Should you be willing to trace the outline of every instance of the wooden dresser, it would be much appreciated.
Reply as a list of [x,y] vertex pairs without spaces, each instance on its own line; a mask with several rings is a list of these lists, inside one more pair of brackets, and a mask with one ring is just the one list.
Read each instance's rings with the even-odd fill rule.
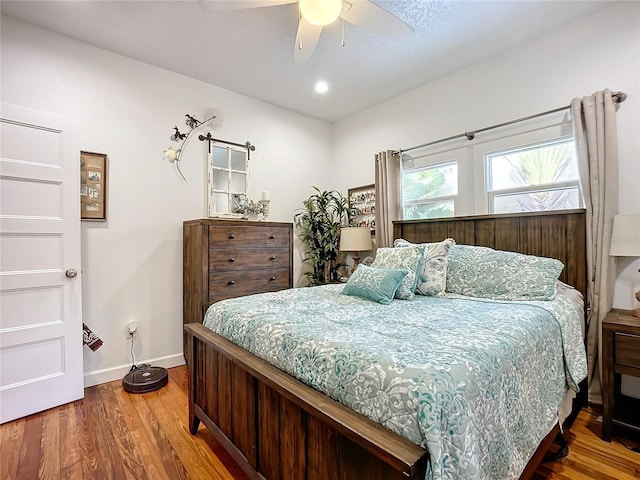
[[195,322],[202,323],[206,310],[211,304],[224,299],[258,293],[280,290],[293,287],[293,225],[289,223],[267,222],[258,222],[212,219],[198,219],[183,222],[183,320],[184,324]]

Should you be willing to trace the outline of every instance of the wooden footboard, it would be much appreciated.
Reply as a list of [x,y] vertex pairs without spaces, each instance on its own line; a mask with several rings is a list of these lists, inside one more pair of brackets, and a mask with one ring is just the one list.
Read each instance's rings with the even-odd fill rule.
[[251,478],[274,480],[316,479],[320,480],[361,478],[383,480],[424,479],[427,463],[427,454],[425,450],[291,377],[199,324],[185,324],[187,339],[187,361],[189,372],[189,413],[191,433],[196,434],[201,420]]
[[[185,324],[187,350],[186,355],[189,374],[189,429],[195,435],[202,421],[251,479],[284,480],[407,480],[424,480],[428,458],[426,450],[333,400],[265,362],[200,324]],[[558,432],[557,426],[543,441],[522,475],[521,480],[531,477]]]

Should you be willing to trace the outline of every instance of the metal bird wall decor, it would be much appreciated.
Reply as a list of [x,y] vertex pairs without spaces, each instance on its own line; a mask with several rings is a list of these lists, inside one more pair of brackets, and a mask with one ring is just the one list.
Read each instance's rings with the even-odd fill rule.
[[182,133],[176,125],[174,125],[174,131],[170,138],[171,141],[176,142],[181,142],[180,147],[176,149],[170,146],[163,151],[165,159],[174,164],[181,178],[186,182],[186,179],[182,172],[180,167],[181,155],[185,145],[194,131],[204,125],[216,118],[216,116],[214,115],[203,121],[198,120],[194,115],[185,114],[186,119],[185,123],[190,129],[188,133]]

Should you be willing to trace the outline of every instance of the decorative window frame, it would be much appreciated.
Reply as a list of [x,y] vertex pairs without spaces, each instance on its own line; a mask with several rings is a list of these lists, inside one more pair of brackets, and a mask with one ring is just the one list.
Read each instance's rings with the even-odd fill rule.
[[[244,216],[240,213],[233,213],[235,208],[234,202],[241,198],[246,198],[248,194],[250,178],[250,156],[251,146],[247,141],[247,145],[233,144],[229,142],[219,141],[212,139],[209,144],[207,159],[207,196],[208,200],[207,211],[209,217],[224,217],[239,218]],[[213,158],[216,152],[226,154],[226,166],[217,165]],[[238,168],[237,161],[233,161],[234,152],[244,153],[244,160],[242,168]],[[243,186],[234,178],[244,175]],[[221,207],[220,202],[223,197],[226,197],[225,206]]]

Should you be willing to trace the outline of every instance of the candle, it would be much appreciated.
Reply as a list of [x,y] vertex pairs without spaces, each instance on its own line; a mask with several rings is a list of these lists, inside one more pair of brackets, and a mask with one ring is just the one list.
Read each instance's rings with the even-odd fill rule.
[[269,195],[270,197],[270,192],[268,191],[263,191],[262,194],[262,199],[263,201],[267,201],[270,200]]

